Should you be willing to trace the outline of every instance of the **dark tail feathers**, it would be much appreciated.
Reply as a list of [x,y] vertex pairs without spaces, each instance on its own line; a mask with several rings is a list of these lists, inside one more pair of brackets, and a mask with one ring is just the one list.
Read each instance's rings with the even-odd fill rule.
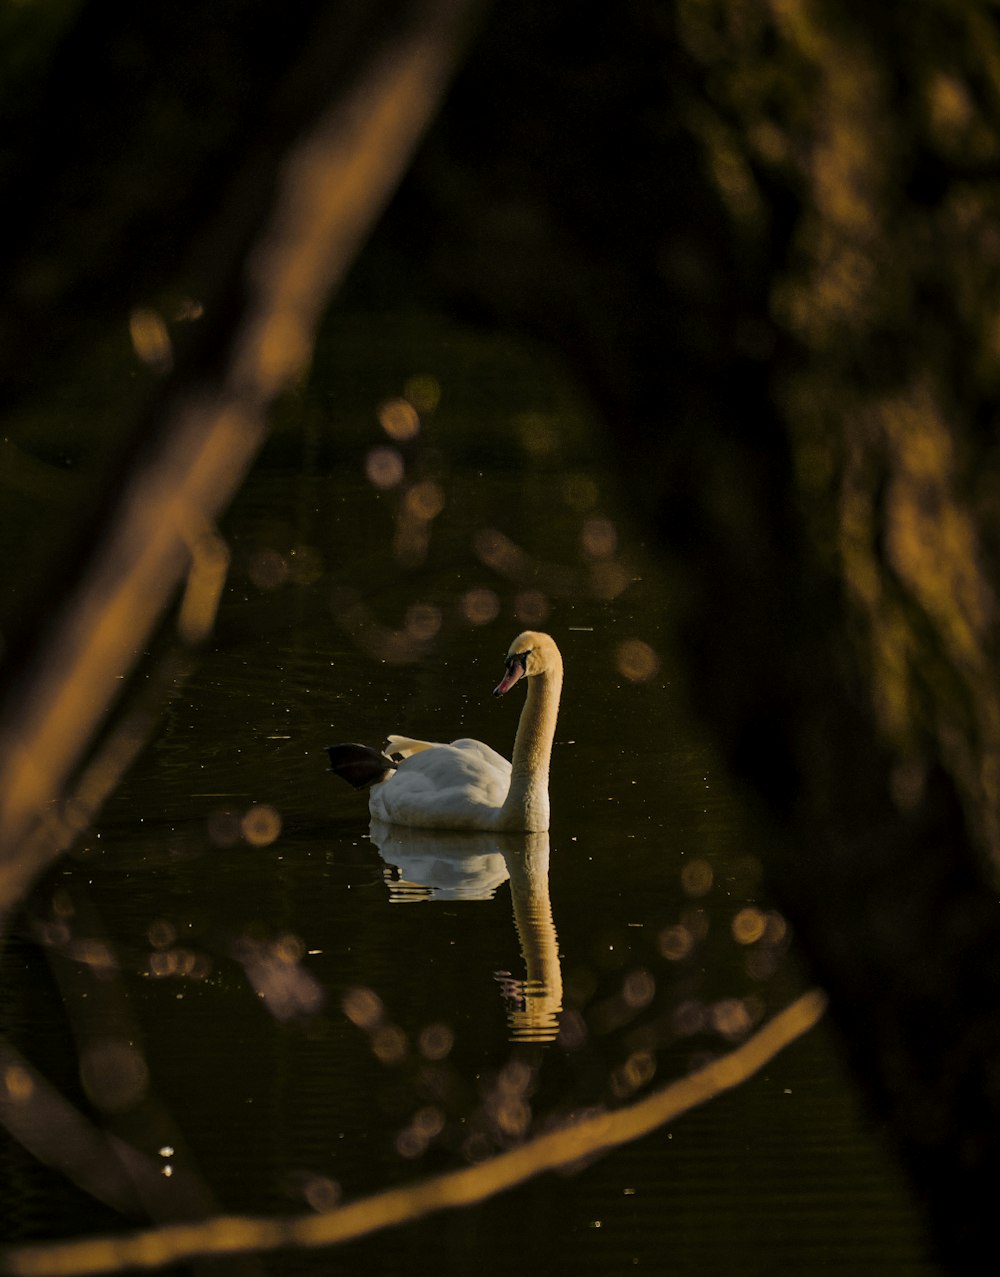
[[347,743],[332,746],[327,748],[332,771],[358,790],[364,789],[383,779],[389,771],[394,770],[397,764],[385,755],[370,747],[354,743]]

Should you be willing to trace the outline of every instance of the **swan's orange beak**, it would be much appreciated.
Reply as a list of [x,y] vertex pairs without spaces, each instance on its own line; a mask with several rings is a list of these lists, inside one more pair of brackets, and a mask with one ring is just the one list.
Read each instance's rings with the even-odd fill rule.
[[505,694],[525,673],[524,663],[514,659],[509,662],[504,676],[493,692],[494,696],[499,697]]

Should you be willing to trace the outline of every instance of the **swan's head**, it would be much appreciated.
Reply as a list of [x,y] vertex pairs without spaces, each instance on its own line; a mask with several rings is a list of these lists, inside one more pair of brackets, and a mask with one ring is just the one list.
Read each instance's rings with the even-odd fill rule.
[[510,646],[505,663],[505,673],[501,681],[494,690],[494,696],[502,696],[522,677],[530,677],[562,670],[562,659],[554,640],[546,633],[527,631],[519,635]]

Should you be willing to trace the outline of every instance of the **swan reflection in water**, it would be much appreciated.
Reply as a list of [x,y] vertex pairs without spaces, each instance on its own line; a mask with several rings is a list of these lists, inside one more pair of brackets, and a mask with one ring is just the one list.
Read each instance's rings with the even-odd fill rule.
[[490,900],[505,880],[510,882],[515,924],[527,974],[523,981],[498,972],[512,1040],[551,1041],[558,1035],[563,992],[561,969],[549,892],[549,833],[506,834],[476,831],[434,831],[408,828],[371,821],[371,839],[386,864],[398,871],[398,878],[387,878],[391,901],[397,903],[438,900]]

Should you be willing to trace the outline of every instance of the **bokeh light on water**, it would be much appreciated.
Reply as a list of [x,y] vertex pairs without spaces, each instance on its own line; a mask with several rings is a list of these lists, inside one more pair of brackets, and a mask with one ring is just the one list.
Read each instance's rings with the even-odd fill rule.
[[417,410],[407,399],[400,398],[387,401],[379,406],[377,413],[379,423],[390,438],[402,442],[415,438],[420,429],[420,419]]
[[368,479],[376,489],[389,489],[398,486],[403,480],[405,469],[403,458],[396,448],[381,446],[374,448],[368,453],[365,464],[365,472]]
[[167,327],[161,315],[151,308],[135,308],[129,317],[129,332],[135,353],[142,362],[158,372],[165,372],[170,369],[173,359],[172,345]]

